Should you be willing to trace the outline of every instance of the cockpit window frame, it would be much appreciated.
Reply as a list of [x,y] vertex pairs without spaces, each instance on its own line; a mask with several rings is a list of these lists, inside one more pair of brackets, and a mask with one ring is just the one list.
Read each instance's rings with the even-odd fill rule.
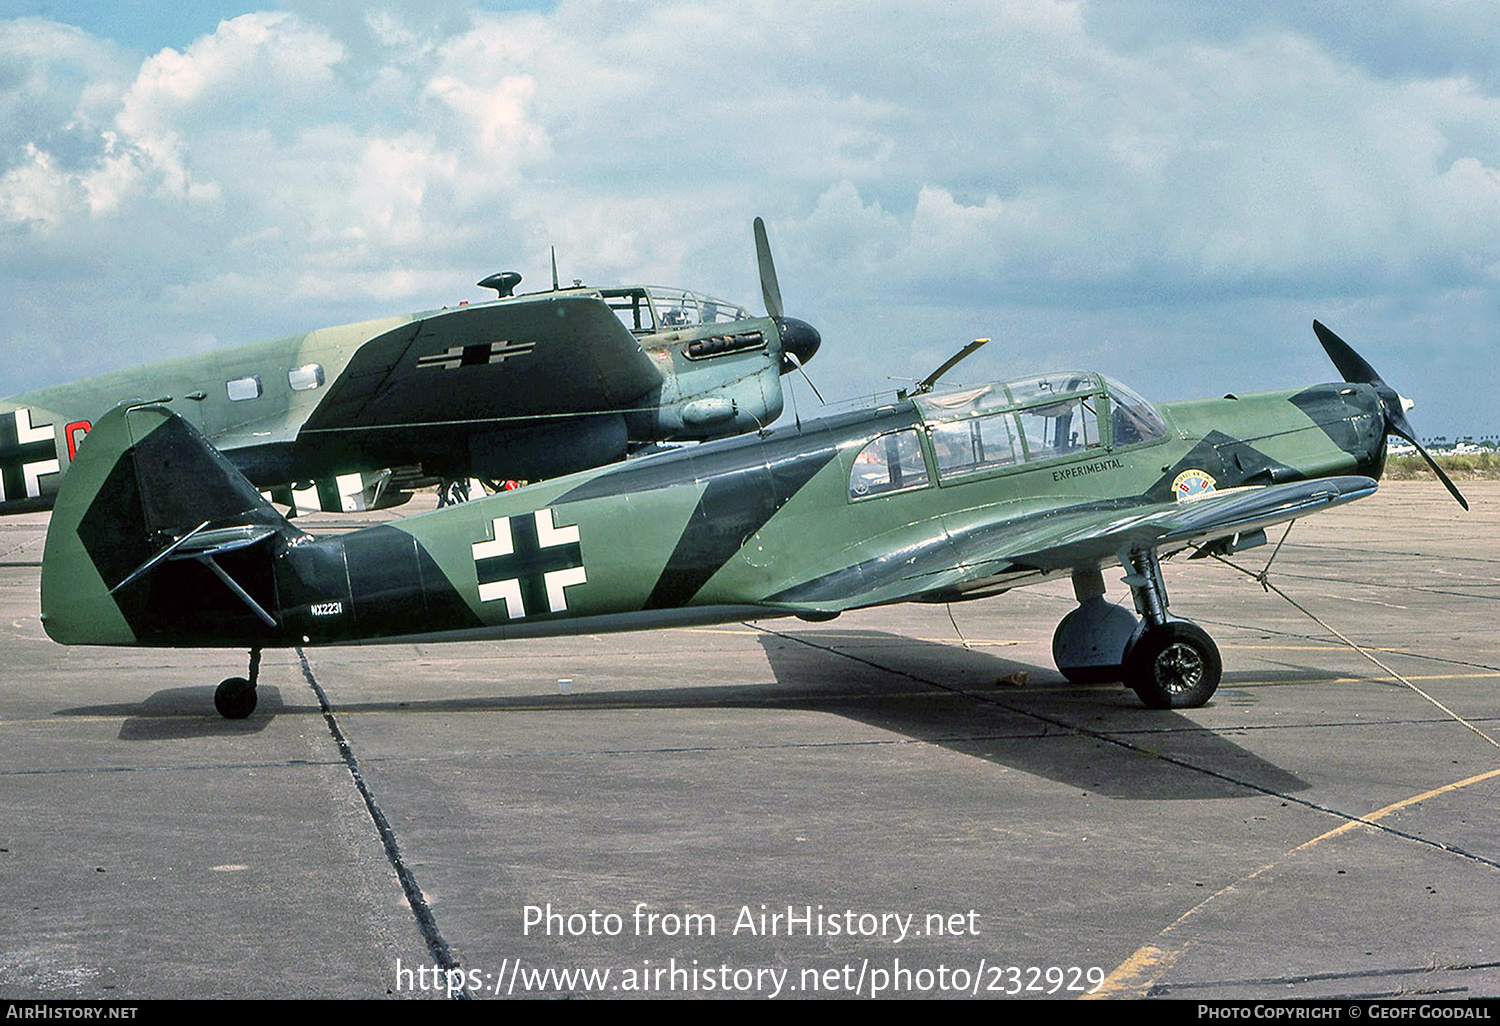
[[[1080,393],[1074,392],[1057,399],[1031,403],[1014,410],[1020,429],[1020,439],[1024,447],[1026,464],[1040,464],[1059,459],[1072,459],[1091,450],[1103,451],[1105,447],[1101,432],[1098,408],[1105,393],[1099,392]],[[1090,440],[1085,430],[1082,443],[1061,449],[1046,444],[1046,427],[1039,432],[1032,427],[1032,420],[1056,421],[1062,415],[1046,416],[1050,412],[1064,406],[1072,406],[1091,415],[1082,421],[1086,425],[1092,422],[1094,438]],[[1073,416],[1075,410],[1067,410],[1068,417]],[[1037,442],[1042,442],[1042,448],[1037,449]]]
[[[1122,383],[1103,375],[1090,372],[1060,372],[969,388],[912,397],[931,450],[933,473],[940,486],[1011,473],[1086,457],[1090,453],[1142,448],[1162,443],[1173,436],[1173,429],[1156,405]],[[1019,455],[1014,461],[992,460],[944,466],[944,441],[937,436],[952,425],[1004,416],[1012,417]],[[1093,425],[1093,439],[1085,426],[1082,445],[1061,451],[1033,452],[1035,439],[1026,430],[1027,412],[1075,401],[1082,402]],[[1128,416],[1139,436],[1126,441],[1116,435],[1117,416]]]
[[619,288],[600,289],[600,295],[624,326],[637,337],[675,330],[687,330],[753,319],[747,308],[713,296],[678,288],[658,286],[630,286]]
[[[1154,403],[1146,399],[1133,389],[1122,383],[1106,377],[1104,382],[1108,391],[1108,409],[1101,412],[1101,419],[1105,419],[1109,426],[1110,436],[1109,444],[1111,449],[1131,449],[1159,444],[1172,436],[1172,429]],[[1117,408],[1127,413],[1136,422],[1138,431],[1144,427],[1140,438],[1125,442],[1115,436]]]
[[648,291],[642,287],[600,290],[605,303],[620,321],[622,325],[634,335],[647,335],[657,333],[657,320]]
[[[1109,413],[1108,382],[1103,376],[1089,372],[1068,372],[1043,375],[954,392],[914,397],[932,453],[935,476],[939,486],[951,486],[1081,459],[1109,450],[1112,446],[1106,435]],[[1013,458],[950,464],[944,468],[938,433],[955,425],[986,421],[1003,417],[1012,440]],[[1092,437],[1085,427],[1082,445],[1062,451],[1033,451],[1037,440],[1035,426],[1027,432],[1027,414],[1056,408],[1061,404],[1081,406],[1089,415],[1084,424],[1092,423]]]
[[[1005,472],[1022,466],[1026,463],[1019,427],[1013,410],[985,413],[924,425],[933,456],[933,462],[939,481],[967,478],[992,472]],[[950,432],[956,436],[951,438],[939,437]]]
[[[935,481],[934,471],[921,425],[908,425],[897,429],[884,432],[863,442],[849,459],[849,472],[847,493],[849,502],[855,503],[917,492],[932,487]],[[902,458],[915,455],[915,461],[908,466],[903,458],[901,476],[905,478],[907,469],[911,470],[910,481],[896,485],[876,486],[867,484],[863,490],[857,488],[855,481],[860,472],[860,459],[875,446],[885,447],[880,454],[884,459],[889,480],[889,447],[892,440],[896,440],[903,435],[908,435],[915,448],[913,452],[901,453]],[[920,475],[916,472],[919,464],[921,469]]]

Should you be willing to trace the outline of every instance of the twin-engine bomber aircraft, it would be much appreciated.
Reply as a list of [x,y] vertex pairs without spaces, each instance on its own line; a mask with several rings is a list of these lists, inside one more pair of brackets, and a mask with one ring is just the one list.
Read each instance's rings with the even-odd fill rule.
[[[188,422],[160,405],[122,406],[101,419],[78,454],[53,511],[42,564],[42,614],[47,634],[64,644],[249,648],[250,676],[220,683],[215,704],[226,718],[251,714],[261,648],[364,642],[499,639],[663,627],[790,615],[821,621],[852,609],[906,601],[951,603],[1071,574],[1079,604],[1057,627],[1053,655],[1069,680],[1123,680],[1150,707],[1194,707],[1208,701],[1221,679],[1220,653],[1203,629],[1169,615],[1159,558],[1193,545],[1225,553],[1265,542],[1264,528],[1374,493],[1389,432],[1411,437],[1400,397],[1330,331],[1314,326],[1346,383],[1153,406],[1126,387],[1090,372],[1058,374],[942,393],[924,391],[891,405],[640,458],[383,525],[316,540],[290,524]],[[1104,600],[1103,570],[1122,563],[1139,617]]]
[[757,429],[774,421],[783,409],[780,375],[800,367],[820,346],[819,332],[803,321],[785,317],[764,224],[757,217],[754,230],[766,316],[688,290],[641,286],[593,288],[577,284],[553,290],[513,296],[521,275],[507,271],[479,282],[498,296],[487,302],[330,328],[95,377],[0,399],[0,515],[50,508],[61,480],[94,420],[123,400],[157,400],[191,422],[258,487],[317,493],[314,509],[362,508],[368,476],[394,466],[419,465],[427,475],[449,479],[539,479],[604,465],[654,441],[713,439]]

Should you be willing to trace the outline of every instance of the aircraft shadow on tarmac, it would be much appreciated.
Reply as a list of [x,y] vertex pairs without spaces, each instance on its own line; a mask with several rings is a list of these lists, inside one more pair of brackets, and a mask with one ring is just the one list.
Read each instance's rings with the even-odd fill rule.
[[[425,700],[335,703],[335,712],[402,712],[606,711],[688,708],[799,709],[841,716],[891,733],[1110,797],[1141,800],[1188,800],[1240,798],[1257,791],[1288,793],[1306,789],[1307,783],[1176,712],[1145,709],[1124,686],[1073,687],[1052,668],[1005,659],[988,652],[877,631],[815,630],[765,634],[759,639],[775,681],[765,684],[662,687],[544,695],[440,698]],[[164,740],[259,732],[281,712],[316,712],[315,705],[285,704],[280,689],[262,683],[256,712],[249,720],[225,721],[214,711],[212,686],[164,688],[141,702],[60,709],[58,715],[124,716],[120,740]],[[1228,679],[1214,702],[1236,704],[1245,700]],[[1304,674],[1287,670],[1276,675],[1288,682]],[[1026,674],[1027,686],[1012,684],[1019,674]]]
[[[1120,685],[1075,688],[1054,669],[1005,659],[988,652],[874,631],[812,631],[764,636],[761,641],[779,686],[799,688],[818,687],[824,698],[812,706],[957,752],[1114,798],[1146,800],[1241,798],[1257,790],[1287,793],[1307,788],[1307,783],[1176,712],[1143,709],[1135,695]],[[1233,690],[1220,690],[1218,702],[1233,698]],[[828,686],[842,681],[838,694]]]
[[125,717],[118,736],[120,740],[168,740],[231,735],[255,734],[267,728],[276,714],[285,708],[280,688],[262,683],[258,688],[258,713],[249,719],[231,720],[221,717],[214,708],[214,686],[194,686],[163,689],[136,703],[119,703],[62,709],[56,715],[79,716]]

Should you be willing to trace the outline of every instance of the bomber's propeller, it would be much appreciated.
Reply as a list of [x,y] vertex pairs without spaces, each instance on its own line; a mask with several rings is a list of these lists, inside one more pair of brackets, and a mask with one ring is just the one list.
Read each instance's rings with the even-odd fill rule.
[[1405,414],[1414,404],[1390,387],[1370,365],[1338,336],[1319,321],[1314,320],[1313,328],[1320,342],[1334,364],[1347,382],[1369,384],[1374,388],[1381,401],[1386,423],[1387,434],[1395,434],[1412,444],[1451,494],[1466,511],[1470,506],[1453,482],[1418,440]]
[[826,405],[826,401],[801,362],[793,351],[789,349],[784,349],[784,356],[802,375],[804,379],[815,395],[821,405]]
[[781,294],[763,218],[755,217],[753,224],[759,273],[766,312],[775,322],[780,336],[784,361],[782,374],[794,369],[800,372],[822,404],[823,398],[803,366],[816,352],[821,344],[821,337],[817,330],[805,321],[785,316]]
[[765,307],[768,315],[773,318],[783,317],[784,313],[781,295],[764,222],[758,215],[753,223],[758,265]]

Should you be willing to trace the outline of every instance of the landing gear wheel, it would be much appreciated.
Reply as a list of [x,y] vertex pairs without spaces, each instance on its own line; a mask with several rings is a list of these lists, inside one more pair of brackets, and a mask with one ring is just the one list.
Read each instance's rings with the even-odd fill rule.
[[1222,664],[1218,649],[1208,634],[1196,625],[1185,621],[1168,621],[1144,631],[1130,648],[1124,661],[1125,680],[1147,707],[1157,709],[1195,708],[1204,705],[1214,693],[1220,681]]
[[220,715],[227,719],[235,720],[248,718],[253,712],[257,703],[257,694],[255,686],[247,679],[240,677],[232,677],[225,680],[217,687],[214,698],[215,706]]

